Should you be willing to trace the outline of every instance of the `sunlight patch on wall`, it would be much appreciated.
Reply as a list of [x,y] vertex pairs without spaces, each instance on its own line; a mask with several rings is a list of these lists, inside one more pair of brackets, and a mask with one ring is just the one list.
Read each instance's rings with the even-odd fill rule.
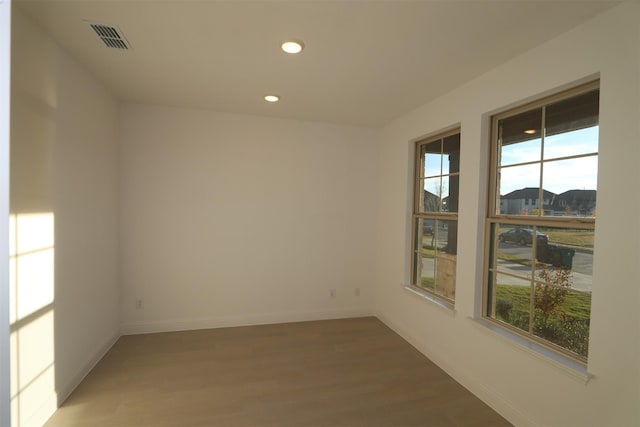
[[30,425],[39,425],[55,411],[57,403],[55,385],[54,300],[54,217],[53,213],[10,214],[10,315],[11,333],[10,337],[11,359],[11,389],[12,427],[20,427]]

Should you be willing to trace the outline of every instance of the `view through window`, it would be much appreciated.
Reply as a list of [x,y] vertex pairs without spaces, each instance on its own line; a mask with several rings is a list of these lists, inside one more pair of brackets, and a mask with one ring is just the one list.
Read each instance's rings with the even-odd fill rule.
[[455,298],[455,278],[457,246],[457,226],[460,164],[460,129],[455,130],[416,142],[415,175],[413,218],[412,261],[412,287],[436,296],[452,304]]
[[492,121],[492,153],[491,206],[487,222],[490,240],[484,303],[485,316],[503,326],[585,363],[588,353],[597,187],[599,84],[594,82],[527,106],[496,115]]

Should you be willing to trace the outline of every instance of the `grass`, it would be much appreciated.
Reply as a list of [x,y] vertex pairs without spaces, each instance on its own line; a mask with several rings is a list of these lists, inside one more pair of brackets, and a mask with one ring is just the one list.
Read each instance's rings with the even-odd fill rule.
[[580,292],[570,290],[565,299],[564,303],[559,307],[558,311],[577,319],[586,320],[590,318],[591,298],[591,294]]
[[[569,291],[563,303],[557,309],[558,312],[579,320],[587,320],[590,318],[591,294],[570,290]],[[511,302],[513,312],[518,312],[529,313],[530,309],[530,288],[525,286],[510,285],[498,284],[496,291],[496,299],[503,299]]]
[[[591,294],[569,290],[561,304],[557,305],[551,312],[545,315],[540,307],[534,307],[534,313],[530,312],[531,307],[530,300],[531,287],[499,284],[496,290],[496,318],[563,348],[585,359],[588,355]],[[530,323],[530,314],[533,314],[533,324]]]
[[427,244],[423,244],[421,252],[422,255],[427,257],[434,258],[435,256],[435,249],[429,245],[429,247]]
[[532,260],[527,258],[523,258],[499,252],[498,255],[498,259],[515,263],[523,265],[530,266],[532,265]]
[[431,277],[422,277],[421,280],[421,286],[424,288],[434,291],[435,289],[435,278]]
[[513,304],[513,311],[529,312],[530,298],[530,288],[525,286],[507,285],[498,284],[496,291],[496,300],[501,299],[509,301]]
[[594,248],[594,232],[591,230],[562,230],[550,229],[543,232],[548,235],[549,241],[556,244],[562,244],[574,246]]

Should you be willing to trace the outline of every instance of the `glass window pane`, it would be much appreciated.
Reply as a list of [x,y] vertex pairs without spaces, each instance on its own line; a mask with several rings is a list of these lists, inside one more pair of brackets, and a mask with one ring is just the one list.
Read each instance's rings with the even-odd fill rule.
[[553,192],[555,196],[550,208],[555,216],[570,216],[591,217],[595,216],[596,206],[598,157],[594,155],[586,157],[549,162],[545,162],[543,176],[544,188]]
[[453,254],[457,253],[457,220],[437,220],[436,223],[435,234],[436,234],[435,238],[436,246],[439,252]]
[[599,128],[600,127],[596,126],[554,135],[545,138],[544,149],[544,159],[551,159],[563,157],[573,156],[598,152]]
[[[517,166],[502,168],[499,171],[500,214],[519,215],[527,215],[532,214],[531,210],[540,208],[539,197],[540,164]],[[525,203],[528,199],[529,204]]]
[[545,126],[545,133],[547,137],[554,135],[597,126],[599,121],[599,88],[595,90],[576,96],[551,104],[546,107]]
[[414,246],[415,250],[414,255],[413,285],[434,291],[435,275],[435,239],[434,226],[435,220],[425,219],[417,219],[414,229],[414,237],[415,241]]
[[[423,218],[425,219],[422,219],[422,231],[423,239],[425,239],[429,238],[429,239],[433,238],[435,230],[435,224],[436,220],[427,218]],[[433,247],[433,241],[430,246]],[[424,243],[427,240],[423,240]]]
[[529,332],[529,325],[531,296],[531,282],[529,281],[509,276],[505,274],[497,273],[495,287],[495,319],[502,321],[522,330]]
[[593,268],[593,230],[552,227],[540,228],[549,237],[547,245],[541,245],[538,249],[534,306],[535,310],[533,333],[538,336],[563,347],[583,357],[587,357],[589,326],[591,307],[591,295]]
[[588,354],[588,347],[591,299],[591,293],[574,290],[569,286],[565,286],[567,280],[565,270],[559,269],[548,269],[549,280],[560,286],[552,286],[539,283],[535,284],[533,334],[558,345],[576,354],[586,358]]
[[439,139],[438,141],[430,143],[423,145],[421,149],[424,162],[424,177],[435,176],[441,175],[442,166],[441,143]]
[[500,224],[497,228],[497,239],[498,241],[496,259],[496,268],[500,271],[521,277],[524,279],[530,279],[532,271],[533,247],[532,241],[533,231],[533,226],[519,226]]
[[[412,284],[450,301],[455,299],[455,278],[457,243],[457,220],[440,220],[422,217],[415,220],[414,231]],[[420,144],[419,157],[417,163],[418,186],[416,206],[417,214],[425,216],[430,213],[457,212],[458,208],[460,150],[460,133]]]
[[568,97],[498,121],[498,139],[493,142],[496,156],[496,200],[492,202],[498,215],[524,215],[514,224],[492,223],[490,232],[488,282],[486,298],[486,315],[520,329],[531,338],[536,337],[557,345],[586,361],[587,356],[593,268],[594,232],[590,221],[578,222],[567,217],[595,217],[598,173],[599,107],[599,88],[579,95]]
[[418,277],[420,278],[420,282],[416,284],[417,286],[431,291],[435,291],[435,251],[432,249],[423,249],[420,254],[420,264],[418,265],[419,271]]
[[458,205],[459,183],[459,175],[451,175],[453,176],[443,177],[443,192],[445,196],[442,202],[442,212],[458,212]]
[[542,108],[533,110],[510,117],[499,121],[499,126],[501,130],[500,165],[506,165],[540,160],[541,156],[540,142],[542,125]]
[[443,162],[442,173],[445,174],[454,173],[458,173],[460,169],[460,134],[457,134],[444,138],[443,143]]
[[435,293],[449,299],[454,299],[455,295],[456,271],[457,235],[457,221],[450,220],[444,221],[439,219],[436,223],[434,240],[436,248],[435,269]]
[[[549,267],[561,268],[570,271],[571,289],[587,292],[591,292],[592,285],[594,238],[594,230],[569,228],[541,227],[537,230],[547,236],[548,243],[544,245],[538,245],[537,252],[538,265],[537,272]],[[536,277],[537,281],[545,278]]]
[[500,165],[505,166],[507,165],[523,163],[535,161],[539,161],[541,157],[541,139],[537,139],[516,143],[503,147],[501,151],[501,158]]
[[442,204],[441,211],[447,211],[448,209],[449,198],[450,188],[450,177],[448,176],[443,176],[442,179]]
[[419,207],[419,212],[439,212],[440,208],[441,183],[441,178],[440,177],[436,178],[428,178],[423,180],[422,202]]

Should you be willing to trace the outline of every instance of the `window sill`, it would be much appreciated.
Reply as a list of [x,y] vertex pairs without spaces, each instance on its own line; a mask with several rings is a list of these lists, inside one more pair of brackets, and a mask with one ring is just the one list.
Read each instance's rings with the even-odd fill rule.
[[455,309],[454,304],[450,302],[440,298],[432,294],[414,286],[408,285],[401,285],[407,292],[420,298],[428,301],[439,307],[445,311],[450,314],[455,314]]
[[569,357],[556,352],[537,343],[529,340],[514,333],[491,322],[481,318],[467,317],[470,321],[481,329],[510,343],[520,350],[541,360],[555,367],[572,378],[586,385],[594,376],[588,372],[587,366]]

